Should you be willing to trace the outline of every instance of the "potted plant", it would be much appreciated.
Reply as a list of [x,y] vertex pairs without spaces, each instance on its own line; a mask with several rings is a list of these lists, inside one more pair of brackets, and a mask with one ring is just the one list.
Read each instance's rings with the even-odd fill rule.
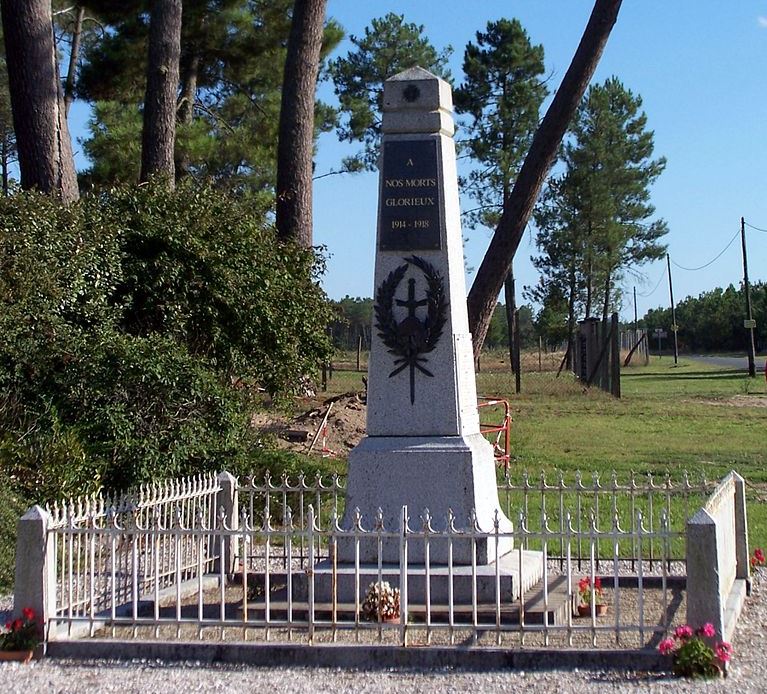
[[40,641],[39,628],[34,611],[27,607],[22,610],[22,616],[6,623],[4,631],[0,633],[0,660],[13,660],[26,663],[32,658],[33,652]]
[[381,582],[374,582],[369,585],[366,592],[365,598],[361,606],[361,610],[364,617],[371,621],[393,622],[400,618],[400,590],[392,587],[386,580]]
[[592,585],[591,578],[587,576],[580,579],[578,585],[579,602],[577,608],[579,616],[589,616],[592,612],[592,596],[593,594],[594,610],[596,616],[601,616],[607,613],[607,605],[604,601],[603,590],[600,577],[595,577],[592,591]]

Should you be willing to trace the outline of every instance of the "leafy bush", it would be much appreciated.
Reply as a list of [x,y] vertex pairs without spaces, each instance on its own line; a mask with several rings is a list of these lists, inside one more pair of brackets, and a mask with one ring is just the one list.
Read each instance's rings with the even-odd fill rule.
[[246,467],[255,443],[247,423],[257,386],[275,395],[289,395],[330,351],[324,327],[330,317],[325,297],[316,282],[319,261],[311,251],[278,242],[263,210],[254,210],[213,189],[186,185],[171,193],[156,185],[111,190],[66,208],[44,196],[29,193],[0,200],[0,467],[34,499],[86,492],[101,486],[120,488],[160,475],[189,474],[226,466],[236,470]]
[[14,566],[16,543],[16,530],[17,522],[26,509],[26,503],[10,490],[10,480],[0,473],[0,594],[4,594],[11,590],[14,580]]

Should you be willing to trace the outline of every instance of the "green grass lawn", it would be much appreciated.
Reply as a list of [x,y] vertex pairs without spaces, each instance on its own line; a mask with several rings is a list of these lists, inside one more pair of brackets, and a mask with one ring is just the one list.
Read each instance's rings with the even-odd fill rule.
[[672,358],[653,359],[649,366],[624,369],[622,376],[622,398],[618,400],[596,390],[586,391],[568,376],[557,379],[548,374],[531,374],[523,379],[523,394],[514,396],[511,377],[504,373],[479,373],[479,388],[493,389],[511,399],[513,415],[511,471],[522,467],[532,472],[561,470],[571,477],[575,470],[599,472],[605,480],[615,470],[623,480],[629,473],[680,476],[685,470],[695,477],[703,473],[709,479],[717,480],[734,468],[748,483],[751,545],[764,547],[767,537],[767,409],[764,405],[767,387],[763,374],[752,380],[740,372],[681,359],[675,367]]

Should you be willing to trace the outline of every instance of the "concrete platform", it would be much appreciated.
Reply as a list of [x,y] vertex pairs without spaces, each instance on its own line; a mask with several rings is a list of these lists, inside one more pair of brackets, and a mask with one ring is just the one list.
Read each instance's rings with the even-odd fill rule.
[[[501,557],[497,567],[495,563],[475,566],[454,565],[450,571],[446,565],[430,565],[428,580],[430,603],[447,605],[449,601],[449,584],[452,577],[453,602],[455,606],[472,604],[475,599],[479,603],[495,604],[497,589],[502,603],[508,603],[519,599],[520,591],[526,593],[540,582],[543,574],[542,553],[525,550],[521,551],[522,569],[520,577],[520,550],[515,550]],[[354,605],[355,600],[355,568],[353,564],[339,563],[335,569],[335,601]],[[316,565],[313,574],[315,603],[333,603],[333,566],[329,559]],[[425,566],[412,564],[408,568],[408,603],[426,603],[427,574]],[[358,599],[362,601],[369,585],[379,579],[378,564],[361,564],[359,568]],[[307,602],[309,594],[309,577],[305,571],[295,571],[291,577],[293,600]],[[380,573],[380,580],[387,581],[394,587],[400,587],[400,567],[393,564],[383,564]],[[283,598],[287,600],[287,573],[270,573],[271,592],[278,600],[279,591],[283,589]],[[263,574],[249,575],[249,585],[263,592]],[[471,587],[476,580],[476,599]]]
[[[573,608],[568,596],[566,576],[550,577],[547,596],[544,596],[542,580],[524,594],[524,623],[529,624],[565,624]],[[502,600],[497,605],[494,598],[490,601],[480,600],[478,596],[476,607],[471,603],[453,604],[452,621],[458,625],[471,625],[476,617],[476,625],[491,627],[497,623],[506,624],[520,624],[523,609],[518,600]],[[288,605],[285,585],[271,595],[269,613],[270,621],[308,620],[309,605],[305,600],[295,600]],[[314,601],[314,620],[334,622],[340,625],[355,623],[357,605],[353,602]],[[429,612],[423,602],[408,600],[409,619],[415,623],[425,623],[428,617],[432,624],[445,624],[450,622],[450,610],[447,602],[432,599]],[[264,620],[266,616],[265,601],[261,598],[247,602],[248,619]]]

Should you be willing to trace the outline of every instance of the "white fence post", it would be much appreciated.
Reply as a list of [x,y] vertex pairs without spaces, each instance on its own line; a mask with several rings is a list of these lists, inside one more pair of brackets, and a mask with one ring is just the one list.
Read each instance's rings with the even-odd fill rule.
[[724,630],[724,613],[721,598],[719,563],[719,549],[717,541],[717,531],[715,519],[702,507],[687,523],[686,559],[687,563],[687,622],[694,628],[698,628],[707,623],[711,623],[714,627],[718,638],[723,638]]
[[687,523],[687,611],[688,623],[695,628],[709,622],[713,624],[718,639],[729,639],[733,632],[748,589],[749,566],[745,493],[745,480],[733,470],[723,479],[709,497],[705,504]]
[[18,520],[17,529],[14,599],[14,615],[20,617],[23,608],[32,608],[44,630],[46,640],[54,639],[56,634],[55,624],[56,612],[56,548],[54,535],[48,532],[52,517],[41,507],[35,504]]
[[[214,550],[217,558],[214,567],[215,573],[233,574],[236,569],[238,543],[233,535],[225,531],[237,531],[239,518],[238,507],[238,487],[237,478],[227,472],[221,472],[217,478],[220,488],[216,497],[216,518],[218,519],[218,512],[223,509],[223,520],[222,527],[216,528]],[[221,564],[223,561],[223,573]]]
[[731,474],[734,480],[735,496],[734,502],[735,510],[736,578],[747,580],[750,578],[750,562],[748,538],[748,531],[746,505],[746,487],[744,478],[734,471]]

